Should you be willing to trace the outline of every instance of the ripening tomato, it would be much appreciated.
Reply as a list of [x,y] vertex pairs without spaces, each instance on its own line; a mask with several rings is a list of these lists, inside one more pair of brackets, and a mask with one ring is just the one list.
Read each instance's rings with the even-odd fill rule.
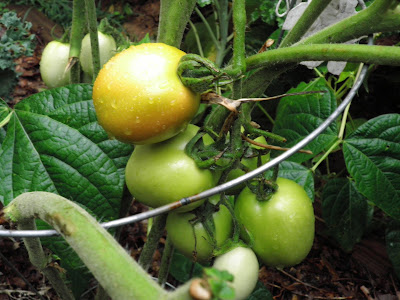
[[[278,186],[278,190],[273,194],[270,200],[264,201],[258,201],[255,194],[247,187],[239,194],[235,204],[235,214],[238,220],[243,226],[242,230],[247,230],[252,236],[254,240],[252,247],[257,256],[268,266],[283,267],[296,265],[302,261],[307,255],[312,247],[314,236],[314,224],[315,218],[312,203],[310,199],[302,187],[293,181],[285,178],[278,178],[276,182]],[[246,239],[246,235],[242,233],[242,238]]]
[[110,135],[123,142],[138,144],[144,144],[160,142],[170,138],[183,131],[197,112],[200,102],[200,95],[183,85],[177,74],[177,69],[180,58],[186,54],[177,48],[160,43],[147,43],[136,46],[132,46],[111,58],[100,71],[93,87],[93,99],[98,121]]
[[[177,201],[185,197],[191,196],[213,187],[215,182],[214,176],[210,170],[198,168],[194,160],[187,155],[184,150],[187,143],[195,136],[199,129],[197,126],[190,124],[185,131],[172,138],[160,143],[141,145],[136,146],[127,164],[125,172],[126,176],[126,184],[132,195],[140,202],[151,207],[157,207]],[[200,205],[203,201],[198,201],[178,209],[184,211],[191,210]]]

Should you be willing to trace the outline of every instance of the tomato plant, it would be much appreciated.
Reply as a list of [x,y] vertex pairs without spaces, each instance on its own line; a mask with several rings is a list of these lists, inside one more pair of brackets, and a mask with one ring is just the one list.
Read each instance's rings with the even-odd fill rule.
[[[173,212],[168,214],[166,227],[168,235],[175,248],[179,250],[184,255],[189,258],[195,257],[197,261],[204,263],[208,262],[212,258],[213,250],[217,247],[221,247],[231,235],[232,231],[232,217],[228,209],[224,205],[220,205],[218,210],[212,214],[212,221],[214,224],[215,232],[214,237],[216,242],[214,246],[212,240],[201,220],[201,218],[196,219],[196,214],[192,212],[181,213]],[[209,201],[215,204],[218,202],[219,196],[213,196]]]
[[[268,266],[280,266],[278,267],[291,266],[300,263],[307,255],[312,247],[314,236],[314,215],[312,203],[303,188],[293,181],[283,178],[278,178],[276,182],[278,186],[277,190],[270,199],[265,201],[258,201],[256,196],[247,186],[239,195],[235,204],[235,214],[242,225],[244,230],[248,231],[254,240],[252,247],[257,256]],[[245,234],[241,234],[245,238]]]
[[[170,139],[160,143],[141,145],[136,146],[127,164],[125,172],[127,185],[131,193],[138,201],[151,207],[158,207],[198,193],[214,186],[214,178],[212,172],[206,169],[199,169],[195,163],[184,151],[186,145],[199,129],[197,126],[190,124],[185,131]],[[198,201],[178,210],[185,211],[190,210],[200,205],[203,201]]]
[[146,43],[137,46],[133,46],[117,54],[106,63],[100,71],[93,87],[93,100],[99,122],[108,133],[113,137],[124,142],[139,144],[155,143],[168,139],[184,130],[197,111],[199,106],[200,96],[182,84],[176,72],[179,61],[185,53],[177,48],[159,43]]
[[223,271],[227,271],[234,276],[233,281],[231,285],[235,291],[235,300],[241,300],[246,299],[251,293],[256,285],[258,279],[259,265],[257,257],[251,249],[239,246],[217,257],[214,262],[213,267],[219,270]]
[[[99,54],[100,56],[100,67],[102,67],[111,57],[115,55],[116,51],[116,43],[113,37],[107,34],[101,33],[103,32],[98,31]],[[93,77],[93,67],[90,38],[90,34],[86,34],[82,41],[80,56],[80,63],[83,71]]]
[[63,86],[69,83],[70,75],[70,71],[66,72],[66,67],[68,63],[70,46],[68,43],[62,43],[58,41],[50,41],[46,46],[43,51],[40,63],[40,71],[42,79],[49,88],[53,88]]

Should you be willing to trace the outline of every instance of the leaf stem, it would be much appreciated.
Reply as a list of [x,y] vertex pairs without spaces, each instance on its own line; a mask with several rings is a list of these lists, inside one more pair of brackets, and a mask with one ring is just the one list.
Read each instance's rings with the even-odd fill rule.
[[94,0],[85,0],[86,14],[86,18],[90,36],[91,53],[92,57],[93,71],[93,79],[95,79],[100,69],[100,60],[99,47],[98,34],[97,25],[96,8]]
[[322,12],[329,4],[333,0],[313,0],[308,6],[293,28],[289,32],[283,40],[280,47],[286,47],[291,45],[295,43],[301,39],[301,38],[307,31],[319,16]]
[[248,70],[259,68],[262,67],[267,68],[277,67],[282,64],[293,63],[298,63],[302,61],[335,61],[362,62],[372,64],[392,65],[399,66],[400,64],[400,48],[397,47],[383,46],[355,45],[343,44],[315,44],[311,45],[302,45],[276,49],[253,55],[247,58],[246,61]]

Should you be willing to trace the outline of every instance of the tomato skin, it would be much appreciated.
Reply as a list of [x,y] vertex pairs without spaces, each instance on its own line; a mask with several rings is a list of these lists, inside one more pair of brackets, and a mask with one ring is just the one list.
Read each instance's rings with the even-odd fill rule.
[[[212,172],[207,169],[199,169],[193,159],[188,156],[184,151],[186,145],[195,135],[199,129],[197,126],[190,124],[184,132],[170,139],[160,143],[143,145],[137,145],[128,161],[125,172],[127,186],[133,196],[140,202],[153,208],[168,204],[179,200],[185,197],[191,196],[213,187],[214,185],[214,178]],[[180,212],[191,210],[201,205],[203,201],[198,201],[178,209]]]
[[68,63],[70,46],[68,43],[63,43],[56,41],[52,41],[47,44],[42,53],[42,56],[40,62],[40,71],[42,79],[45,83],[48,88],[53,88],[63,86],[69,84],[70,80],[70,72],[65,72],[66,67]]
[[[193,258],[193,252],[195,249],[195,239],[196,241],[197,261],[200,263],[206,263],[210,261],[212,257],[213,247],[209,236],[204,228],[203,224],[199,222],[194,225],[194,234],[192,226],[189,221],[195,218],[195,214],[192,212],[181,213],[177,212],[172,212],[168,214],[166,225],[167,234],[175,248],[185,256],[191,259]],[[217,247],[221,246],[232,234],[232,217],[228,209],[224,205],[220,205],[220,209],[213,214],[213,218],[215,226],[215,236]],[[219,196],[214,196],[209,200],[215,204],[218,200]]]
[[219,270],[223,271],[227,271],[233,275],[234,279],[231,285],[235,291],[235,296],[234,300],[242,300],[246,299],[251,294],[254,289],[256,285],[258,280],[259,266],[258,260],[256,256],[253,251],[249,248],[241,247],[236,247],[228,252],[217,257],[214,262],[213,267]]
[[200,102],[200,95],[195,93],[182,84],[177,74],[177,69],[180,58],[186,54],[177,48],[160,43],[147,43],[136,46],[132,46],[111,58],[100,71],[93,87],[93,100],[98,120],[109,135],[123,142],[138,144],[156,143],[166,140],[183,131],[197,112]]
[[[311,249],[314,237],[314,222],[315,220],[312,203],[303,188],[293,181],[283,178],[278,178],[276,182],[278,185],[278,190],[269,201],[257,201],[255,194],[247,187],[240,193],[235,204],[235,214],[238,220],[253,237],[254,241],[252,248],[259,258],[268,266],[281,267],[292,266],[301,262],[307,255]],[[242,238],[247,238],[243,234]]]
[[[98,31],[99,54],[100,56],[100,68],[113,56],[115,55],[116,51],[116,43],[113,37]],[[93,77],[93,64],[92,59],[90,38],[90,34],[86,34],[82,41],[80,56],[80,63],[83,71]]]

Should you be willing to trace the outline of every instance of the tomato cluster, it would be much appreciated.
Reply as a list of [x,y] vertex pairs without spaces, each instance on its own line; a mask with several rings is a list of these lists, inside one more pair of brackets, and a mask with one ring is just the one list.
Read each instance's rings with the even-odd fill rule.
[[[67,68],[69,58],[70,44],[54,40],[47,44],[43,51],[40,63],[40,70],[41,76],[47,87],[52,88],[58,87],[66,85],[70,82],[70,72]],[[104,65],[116,52],[116,43],[113,37],[98,31],[99,50],[100,58],[100,66]],[[92,56],[91,53],[90,37],[88,33],[82,40],[80,59],[80,63],[85,76],[92,78],[93,74]]]
[[[196,194],[215,186],[220,175],[208,169],[200,169],[192,158],[186,154],[185,147],[199,131],[199,127],[189,124],[198,109],[200,96],[183,85],[177,76],[176,71],[180,59],[185,53],[173,47],[158,43],[133,46],[116,55],[105,64],[94,83],[93,100],[99,122],[110,136],[124,142],[134,144],[135,148],[126,166],[125,175],[127,187],[136,200],[152,208],[156,208]],[[226,270],[234,275],[233,285],[236,292],[236,299],[246,299],[253,289],[257,281],[259,265],[258,259],[266,265],[280,267],[295,265],[302,261],[311,249],[314,236],[314,215],[311,201],[302,187],[293,181],[279,177],[276,181],[277,189],[269,200],[260,201],[248,186],[242,185],[226,192],[236,195],[233,204],[219,195],[181,207],[168,214],[166,227],[169,238],[176,249],[186,256],[206,265],[211,262],[216,253],[223,253],[224,245],[234,245],[215,259],[214,267],[221,270]],[[228,176],[228,180],[241,175],[247,170],[252,170],[269,160],[269,154],[262,153],[256,157],[242,157],[241,168],[233,170]],[[241,239],[250,246],[244,248],[242,243],[232,243],[235,219],[238,221]],[[204,143],[214,143],[210,136],[203,136]],[[265,138],[261,137],[256,140],[261,144],[266,144]],[[251,150],[257,152],[257,146],[250,146]],[[227,205],[234,205],[231,210]]]

